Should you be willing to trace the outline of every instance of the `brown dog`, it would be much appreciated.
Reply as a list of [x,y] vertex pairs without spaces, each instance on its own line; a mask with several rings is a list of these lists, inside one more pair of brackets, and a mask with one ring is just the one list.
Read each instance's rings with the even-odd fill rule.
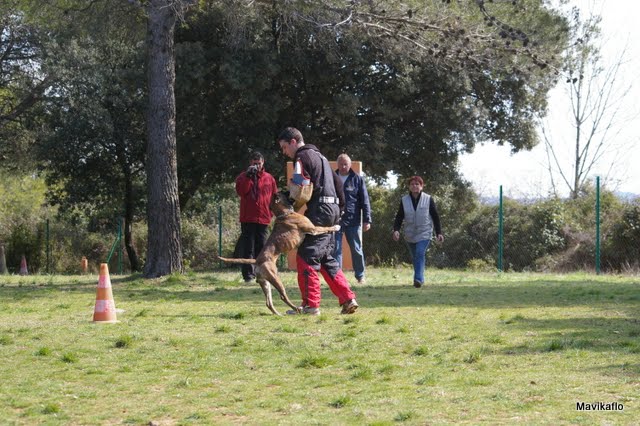
[[273,305],[271,285],[275,286],[284,302],[298,312],[300,307],[295,306],[287,296],[284,286],[278,276],[276,262],[280,254],[288,252],[299,247],[306,234],[316,235],[324,233],[334,232],[340,229],[339,225],[328,227],[315,226],[306,216],[295,212],[286,195],[282,192],[278,192],[273,197],[270,204],[270,209],[276,217],[272,231],[263,248],[256,259],[243,259],[218,257],[223,261],[231,263],[246,264],[256,264],[255,270],[258,283],[261,287],[265,295],[267,307],[276,315],[280,315]]

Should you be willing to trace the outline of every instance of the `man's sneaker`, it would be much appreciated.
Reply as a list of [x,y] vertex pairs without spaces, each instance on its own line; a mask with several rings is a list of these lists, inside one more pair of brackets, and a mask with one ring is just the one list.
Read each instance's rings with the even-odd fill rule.
[[366,284],[366,280],[364,276],[363,277],[357,278],[357,283],[360,284]]
[[424,284],[419,281],[415,280],[414,280],[413,286],[416,288],[419,288]]
[[355,312],[359,306],[356,301],[355,299],[350,299],[342,305],[341,315],[342,314],[351,314],[355,313]]
[[308,306],[303,308],[302,313],[304,314],[316,316],[320,315],[320,308],[316,307],[308,307]]
[[286,314],[290,315],[294,315],[303,314],[315,316],[320,315],[320,309],[316,307],[299,307],[298,310],[288,310],[287,309]]
[[250,283],[255,281],[255,276],[252,276],[244,278],[244,282],[246,283]]

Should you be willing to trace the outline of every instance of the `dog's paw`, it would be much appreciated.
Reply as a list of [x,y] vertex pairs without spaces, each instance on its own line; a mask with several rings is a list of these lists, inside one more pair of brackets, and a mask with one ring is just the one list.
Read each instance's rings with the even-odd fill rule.
[[333,230],[335,232],[336,232],[340,231],[341,227],[340,225],[334,225]]

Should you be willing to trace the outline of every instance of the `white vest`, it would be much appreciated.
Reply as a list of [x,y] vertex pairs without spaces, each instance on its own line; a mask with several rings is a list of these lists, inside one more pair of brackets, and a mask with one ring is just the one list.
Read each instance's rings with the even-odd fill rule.
[[403,196],[402,201],[404,212],[404,237],[407,242],[414,243],[425,240],[430,240],[432,237],[433,222],[429,213],[430,195],[422,192],[416,209],[414,211],[412,199],[410,194]]

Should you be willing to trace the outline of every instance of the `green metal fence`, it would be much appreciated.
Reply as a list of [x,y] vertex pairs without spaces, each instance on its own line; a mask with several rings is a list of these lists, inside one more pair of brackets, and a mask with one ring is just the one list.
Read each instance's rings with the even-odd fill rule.
[[[486,201],[466,212],[440,204],[445,243],[431,245],[427,257],[428,267],[490,271],[550,271],[557,272],[583,270],[598,274],[606,272],[638,273],[640,258],[640,201],[617,202],[608,192],[601,193],[600,181],[597,177],[593,191],[576,200],[548,199],[527,203],[505,197],[500,185],[498,201]],[[100,263],[107,262],[111,270],[118,274],[129,273],[130,269],[123,242],[123,218],[115,218],[106,225],[101,223],[102,233],[92,233],[84,229],[48,220],[31,233],[23,248],[3,241],[8,273],[18,273],[21,254],[26,254],[30,273],[79,273],[81,257],[88,257],[91,272],[97,272]],[[187,270],[202,271],[236,267],[221,263],[217,258],[219,254],[233,257],[240,232],[238,199],[217,200],[216,208],[208,213],[208,219],[182,219],[183,251]],[[374,209],[372,230],[362,234],[366,261],[368,266],[389,266],[411,263],[406,244],[392,241],[390,234],[397,201],[388,201],[384,208]],[[132,242],[141,260],[145,259],[146,241],[146,224],[134,224],[137,233]],[[285,259],[281,257],[279,267],[286,267]]]

